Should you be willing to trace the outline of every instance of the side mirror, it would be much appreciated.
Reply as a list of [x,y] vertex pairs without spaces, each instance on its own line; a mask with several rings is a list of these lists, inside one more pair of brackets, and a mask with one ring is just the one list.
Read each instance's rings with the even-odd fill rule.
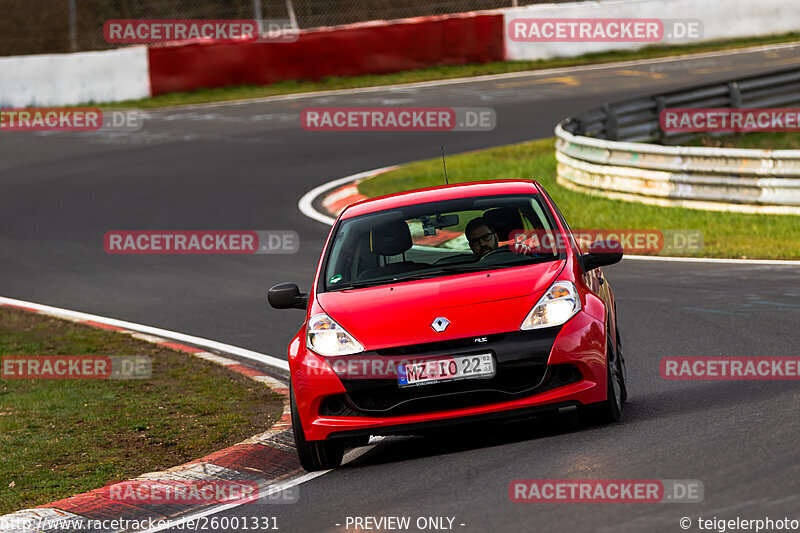
[[269,289],[267,297],[269,304],[276,309],[299,309],[306,310],[308,303],[308,294],[301,294],[297,285],[293,283],[284,283],[273,286]]
[[618,241],[612,240],[600,240],[592,243],[589,248],[589,253],[583,255],[579,257],[579,261],[585,273],[600,267],[614,264],[619,262],[623,258],[622,246]]

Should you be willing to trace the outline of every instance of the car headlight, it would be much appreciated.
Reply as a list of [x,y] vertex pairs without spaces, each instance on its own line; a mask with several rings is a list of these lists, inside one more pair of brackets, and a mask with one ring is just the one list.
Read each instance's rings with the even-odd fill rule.
[[364,347],[351,335],[343,328],[325,313],[313,316],[309,321],[307,329],[306,347],[323,356],[335,356],[355,354],[364,351]]
[[521,331],[561,325],[565,323],[581,309],[581,302],[575,285],[569,281],[560,281],[553,284],[539,300],[527,316],[520,327]]

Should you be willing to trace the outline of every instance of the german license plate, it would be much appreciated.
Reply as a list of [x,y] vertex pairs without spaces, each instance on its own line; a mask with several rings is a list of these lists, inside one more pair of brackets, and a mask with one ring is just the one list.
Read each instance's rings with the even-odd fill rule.
[[404,364],[398,365],[398,382],[400,387],[406,387],[457,380],[479,378],[489,378],[495,375],[495,363],[491,354],[479,354],[475,355],[464,355],[435,358]]

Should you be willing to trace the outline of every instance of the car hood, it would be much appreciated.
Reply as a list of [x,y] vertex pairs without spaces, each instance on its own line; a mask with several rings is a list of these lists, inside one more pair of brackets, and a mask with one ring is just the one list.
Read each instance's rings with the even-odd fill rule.
[[[541,264],[398,283],[375,287],[317,294],[317,302],[324,311],[357,339],[368,350],[432,342],[518,330],[525,317],[543,293],[555,280],[565,265],[564,259]],[[435,332],[431,324],[440,316],[451,322],[444,332]]]

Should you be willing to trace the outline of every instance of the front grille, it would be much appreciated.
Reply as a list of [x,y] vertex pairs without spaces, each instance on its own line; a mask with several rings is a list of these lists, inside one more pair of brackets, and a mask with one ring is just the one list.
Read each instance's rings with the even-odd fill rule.
[[321,405],[319,414],[327,416],[390,416],[444,410],[507,401],[527,396],[580,380],[580,372],[571,365],[546,366],[550,351],[560,328],[551,328],[530,332],[516,332],[490,336],[476,348],[475,337],[371,352],[373,356],[396,356],[417,355],[432,356],[492,353],[496,364],[496,375],[487,379],[471,379],[401,388],[395,379],[341,379],[347,393],[328,397]]
[[517,372],[514,381],[520,381],[524,375],[532,376],[539,372],[540,377],[515,392],[500,389],[504,380],[498,375],[478,385],[478,380],[466,380],[458,382],[437,384],[401,389],[390,386],[388,380],[382,380],[382,385],[363,389],[356,392],[331,396],[325,399],[320,408],[320,416],[395,416],[425,412],[432,412],[508,401],[528,396],[580,381],[582,377],[577,368],[570,364],[549,366],[543,371],[537,368],[535,372]]
[[[477,345],[475,341],[476,337],[469,337],[467,338],[458,339],[398,347],[394,347],[375,351],[374,353],[381,356],[393,356],[428,355],[443,352],[453,354],[474,351]],[[485,338],[486,342],[481,344],[481,346],[489,346],[502,341],[509,334],[502,333],[477,338]]]

